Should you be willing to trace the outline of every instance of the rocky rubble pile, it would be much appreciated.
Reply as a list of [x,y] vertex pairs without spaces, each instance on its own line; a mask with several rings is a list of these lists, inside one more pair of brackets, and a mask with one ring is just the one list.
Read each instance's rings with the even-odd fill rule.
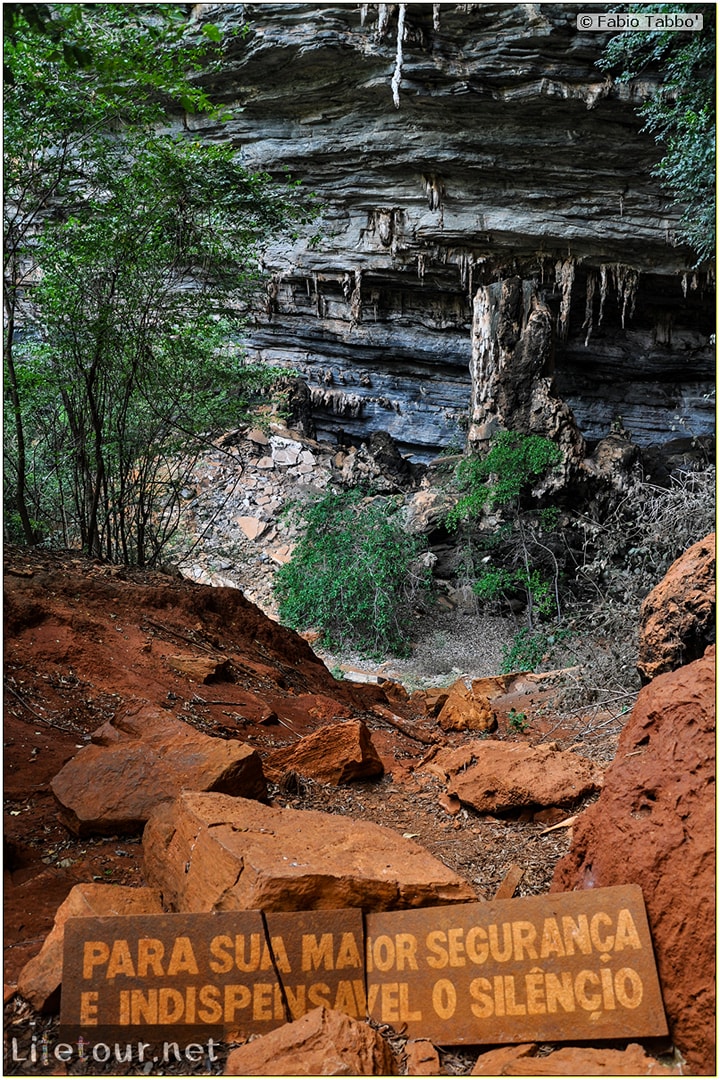
[[421,471],[402,458],[390,437],[380,432],[359,447],[321,443],[274,421],[265,428],[240,428],[217,439],[213,449],[200,457],[181,494],[181,529],[174,545],[178,566],[185,577],[202,584],[242,587],[246,596],[268,613],[273,613],[272,582],[275,569],[290,559],[299,528],[284,511],[296,503],[330,489],[340,490],[365,485],[380,493],[395,493],[416,488]]

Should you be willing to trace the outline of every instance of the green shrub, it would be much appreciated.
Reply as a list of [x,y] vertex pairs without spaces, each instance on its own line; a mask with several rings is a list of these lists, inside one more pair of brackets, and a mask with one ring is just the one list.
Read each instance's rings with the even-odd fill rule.
[[281,621],[297,630],[313,627],[322,630],[325,643],[335,646],[354,646],[376,657],[386,652],[407,652],[409,621],[415,604],[429,588],[430,572],[419,565],[420,541],[405,531],[398,500],[383,498],[367,499],[360,490],[342,494],[328,494],[304,509],[305,532],[295,548],[290,562],[278,571],[274,585]]
[[485,457],[474,455],[462,460],[456,471],[456,479],[462,495],[446,519],[449,528],[456,528],[460,523],[479,518],[484,508],[499,508],[501,513],[491,532],[479,527],[476,543],[492,552],[481,560],[473,590],[480,599],[489,602],[501,600],[509,601],[519,593],[525,597],[528,629],[534,632],[537,621],[561,615],[559,589],[560,567],[548,534],[558,531],[560,514],[556,507],[529,509],[527,497],[530,487],[562,460],[562,451],[550,440],[538,435],[527,435],[512,431],[496,434]]
[[456,477],[462,496],[447,517],[448,526],[455,529],[459,523],[478,516],[486,506],[504,506],[517,501],[526,489],[562,460],[562,452],[550,439],[536,435],[526,435],[511,431],[501,432],[494,437],[489,452],[483,457],[473,455],[466,458],[457,466]]
[[550,632],[544,630],[534,631],[527,628],[520,629],[515,635],[511,645],[503,649],[503,659],[501,671],[504,675],[516,671],[534,671],[545,664],[547,654],[552,652],[559,643],[570,636],[571,630],[557,627]]

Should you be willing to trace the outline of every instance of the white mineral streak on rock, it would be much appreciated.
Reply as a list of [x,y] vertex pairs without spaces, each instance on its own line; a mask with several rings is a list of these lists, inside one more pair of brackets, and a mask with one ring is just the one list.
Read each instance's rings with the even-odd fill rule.
[[406,4],[400,3],[398,13],[398,20],[395,69],[393,75],[391,83],[394,104],[397,110],[400,106],[400,102],[399,91],[402,77],[403,57],[403,41],[405,20]]

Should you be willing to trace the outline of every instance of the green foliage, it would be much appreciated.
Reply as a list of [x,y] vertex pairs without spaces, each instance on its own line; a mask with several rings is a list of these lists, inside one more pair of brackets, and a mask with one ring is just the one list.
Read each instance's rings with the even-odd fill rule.
[[523,734],[529,729],[530,724],[525,713],[521,711],[517,711],[511,707],[508,714],[508,725],[510,729],[518,733]]
[[488,453],[483,457],[474,455],[464,459],[458,466],[456,477],[462,495],[446,519],[450,529],[480,517],[484,509],[496,508],[503,513],[505,520],[494,526],[492,534],[480,532],[480,542],[492,553],[483,557],[477,567],[473,590],[478,597],[487,602],[502,600],[509,602],[519,593],[525,597],[528,626],[532,631],[537,620],[545,620],[555,612],[560,616],[558,584],[559,570],[557,560],[545,534],[555,532],[560,517],[557,508],[526,509],[528,489],[562,460],[561,451],[552,441],[544,437],[503,431],[493,439]]
[[457,465],[456,477],[462,496],[447,517],[448,526],[455,529],[459,523],[479,516],[485,507],[501,507],[517,501],[528,488],[562,460],[562,452],[551,440],[537,435],[526,435],[516,432],[501,432],[494,437],[489,451],[483,458],[472,454]]
[[534,613],[541,618],[549,617],[554,612],[556,605],[555,599],[552,594],[550,582],[543,578],[538,568],[528,569],[523,566],[510,570],[504,567],[485,565],[473,585],[473,592],[481,599],[490,601],[508,597],[515,590],[525,591],[531,602]]
[[502,673],[510,673],[514,671],[534,671],[545,666],[547,654],[553,650],[558,644],[570,636],[571,631],[566,628],[555,627],[552,631],[522,628],[515,634],[511,645],[503,650]]
[[374,656],[389,652],[403,653],[407,649],[409,624],[414,604],[429,588],[430,572],[418,567],[419,540],[406,532],[397,500],[383,498],[368,499],[361,490],[342,494],[329,493],[304,509],[305,531],[295,548],[290,562],[277,572],[274,583],[281,621],[295,629],[319,628],[323,631],[326,642],[334,646],[354,646]]
[[658,92],[639,108],[640,115],[645,118],[645,127],[666,150],[653,172],[663,183],[675,203],[682,207],[681,238],[692,246],[701,260],[714,257],[715,241],[715,15],[714,4],[637,4],[624,7],[623,11],[647,13],[685,12],[703,14],[704,28],[698,32],[651,31],[625,32],[611,39],[598,66],[614,72],[621,81],[628,81],[658,68],[662,74],[662,84]]

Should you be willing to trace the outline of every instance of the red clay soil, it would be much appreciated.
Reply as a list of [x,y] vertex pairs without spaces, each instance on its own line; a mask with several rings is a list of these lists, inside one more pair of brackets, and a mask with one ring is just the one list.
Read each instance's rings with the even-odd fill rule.
[[[87,561],[75,555],[10,549],[5,551],[5,980],[12,982],[50,929],[56,909],[76,882],[96,880],[140,885],[139,836],[75,840],[59,823],[49,782],[101,724],[138,702],[159,705],[208,734],[242,738],[260,749],[290,742],[330,719],[362,713],[382,696],[376,687],[357,688],[335,680],[302,639],[269,620],[236,589],[212,589],[161,574],[135,572]],[[209,655],[230,660],[222,681],[199,685],[171,668],[168,658]]]
[[[336,720],[363,719],[385,768],[383,776],[337,787],[302,778],[294,785],[270,784],[272,805],[334,813],[387,825],[417,842],[464,877],[480,897],[491,898],[516,862],[524,870],[518,895],[546,893],[557,859],[569,849],[569,829],[548,832],[548,824],[570,812],[556,809],[503,820],[448,804],[444,783],[421,765],[436,743],[458,745],[468,733],[445,733],[400,690],[336,680],[302,638],[271,621],[236,589],[212,588],[160,573],[129,570],[83,559],[77,553],[9,548],[5,550],[4,898],[5,984],[9,995],[25,963],[39,952],[57,910],[75,884],[96,881],[139,887],[143,881],[140,835],[77,838],[61,824],[50,782],[101,725],[139,706],[159,707],[210,736],[241,739],[263,757]],[[528,735],[514,731],[507,717],[511,705],[532,712],[535,690],[507,699],[495,738],[534,742],[563,735],[553,718],[537,716]],[[28,1014],[29,1005],[11,997],[5,1022],[26,1040],[39,1017]],[[219,674],[208,682],[198,681],[198,659],[215,658]],[[471,1061],[461,1061],[450,1071],[468,1071]],[[193,677],[177,670],[190,660]],[[24,1064],[9,1071],[28,1072]]]

